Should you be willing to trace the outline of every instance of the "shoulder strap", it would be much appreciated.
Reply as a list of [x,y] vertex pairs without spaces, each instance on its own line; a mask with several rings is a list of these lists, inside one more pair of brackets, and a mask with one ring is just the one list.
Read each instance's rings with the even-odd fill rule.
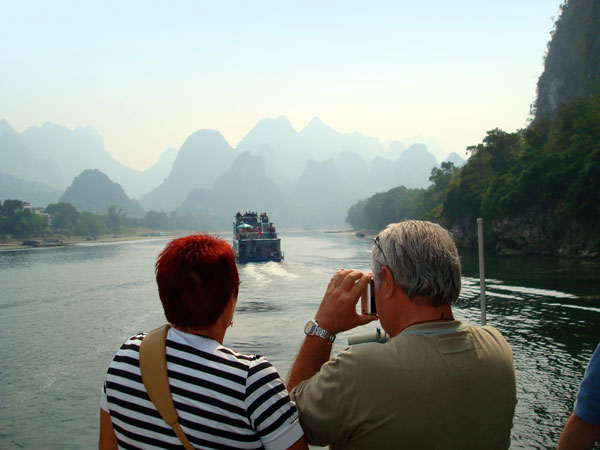
[[166,360],[166,338],[170,325],[167,324],[153,330],[148,333],[141,342],[139,352],[139,361],[142,380],[148,395],[163,419],[168,425],[172,427],[175,433],[183,445],[185,449],[190,450],[194,449],[185,435],[178,422],[178,416],[173,403],[168,380]]

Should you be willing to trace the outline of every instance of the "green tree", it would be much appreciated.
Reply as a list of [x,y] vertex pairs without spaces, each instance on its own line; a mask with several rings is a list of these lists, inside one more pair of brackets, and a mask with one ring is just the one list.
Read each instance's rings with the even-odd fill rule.
[[347,214],[346,221],[348,223],[355,229],[370,229],[372,225],[367,219],[368,219],[365,213],[365,207],[368,200],[361,200],[351,206]]
[[107,219],[108,225],[110,232],[117,236],[121,233],[122,226],[125,220],[126,214],[122,209],[116,205],[107,205]]
[[378,193],[367,199],[360,201],[351,207],[347,216],[346,221],[351,224],[353,228],[382,229],[390,223],[410,219],[423,219],[423,214],[419,200],[426,190],[422,189],[409,189],[403,186],[399,186],[386,192]]
[[0,206],[0,232],[7,234],[16,234],[19,227],[20,214],[24,206],[24,202],[14,199],[7,199]]
[[79,215],[77,223],[75,227],[75,234],[81,236],[96,236],[108,233],[107,217],[104,215],[94,214],[83,210]]
[[0,206],[0,233],[13,235],[17,237],[27,237],[42,236],[45,232],[48,224],[48,220],[47,216],[38,214],[31,211],[31,209],[25,207],[26,205],[24,201],[8,199],[3,202]]
[[51,226],[55,232],[67,234],[66,235],[70,237],[77,223],[79,214],[76,208],[69,203],[61,202],[54,204],[47,205],[46,212],[52,216],[51,222]]
[[163,230],[169,228],[169,219],[166,213],[162,212],[152,211],[148,211],[143,218],[143,224],[147,227],[156,230]]
[[423,194],[419,200],[419,206],[425,219],[436,222],[443,222],[442,211],[442,206],[448,185],[459,169],[451,162],[442,162],[441,168],[434,167],[431,172],[429,179],[432,183],[429,187]]

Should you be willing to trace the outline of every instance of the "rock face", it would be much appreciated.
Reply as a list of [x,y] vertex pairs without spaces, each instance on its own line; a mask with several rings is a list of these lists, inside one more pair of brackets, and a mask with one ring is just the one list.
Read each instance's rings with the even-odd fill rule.
[[600,20],[600,2],[596,0],[570,0],[561,5],[561,16],[556,22],[545,60],[544,71],[538,81],[535,108],[536,119],[553,112],[561,106],[575,99],[589,96],[597,92],[600,85],[600,36],[598,31]]
[[118,184],[111,181],[108,176],[96,169],[92,170],[86,170],[74,179],[72,184],[67,189],[59,201],[69,203],[80,211],[86,211],[99,214],[106,214],[108,205],[115,205],[125,211],[131,217],[140,217],[144,215],[144,211],[137,202],[127,197],[122,187]]
[[[529,254],[563,256],[593,259],[600,259],[600,234],[599,225],[593,221],[571,219],[566,222],[542,211],[536,206],[518,215],[484,223],[484,239],[485,247],[502,255],[509,256]],[[471,223],[463,223],[452,227],[451,231],[458,245],[464,247],[477,247],[478,243],[477,229],[476,222]]]

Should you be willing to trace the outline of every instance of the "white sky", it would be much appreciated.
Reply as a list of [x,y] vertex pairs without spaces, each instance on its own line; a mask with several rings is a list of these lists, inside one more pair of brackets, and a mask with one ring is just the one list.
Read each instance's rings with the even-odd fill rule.
[[444,149],[462,154],[467,146],[480,142],[486,131],[498,127],[510,132],[525,126],[553,23],[552,17],[558,15],[560,0],[497,0],[296,1],[70,1],[23,1],[0,2],[0,115],[19,132],[47,121],[71,128],[90,125],[104,137],[106,149],[122,163],[142,170],[152,165],[167,146],[178,148],[193,131],[206,128],[219,130],[233,147],[260,119],[285,115],[299,131],[315,116],[340,132],[358,132],[385,140],[400,140],[418,135],[437,140]]

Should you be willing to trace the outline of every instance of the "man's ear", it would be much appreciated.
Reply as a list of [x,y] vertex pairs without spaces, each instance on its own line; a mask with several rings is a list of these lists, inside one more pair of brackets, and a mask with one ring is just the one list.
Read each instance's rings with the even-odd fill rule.
[[393,297],[396,288],[395,281],[393,275],[387,266],[382,266],[381,271],[381,277],[380,286],[377,295],[381,295],[382,298],[387,299]]

